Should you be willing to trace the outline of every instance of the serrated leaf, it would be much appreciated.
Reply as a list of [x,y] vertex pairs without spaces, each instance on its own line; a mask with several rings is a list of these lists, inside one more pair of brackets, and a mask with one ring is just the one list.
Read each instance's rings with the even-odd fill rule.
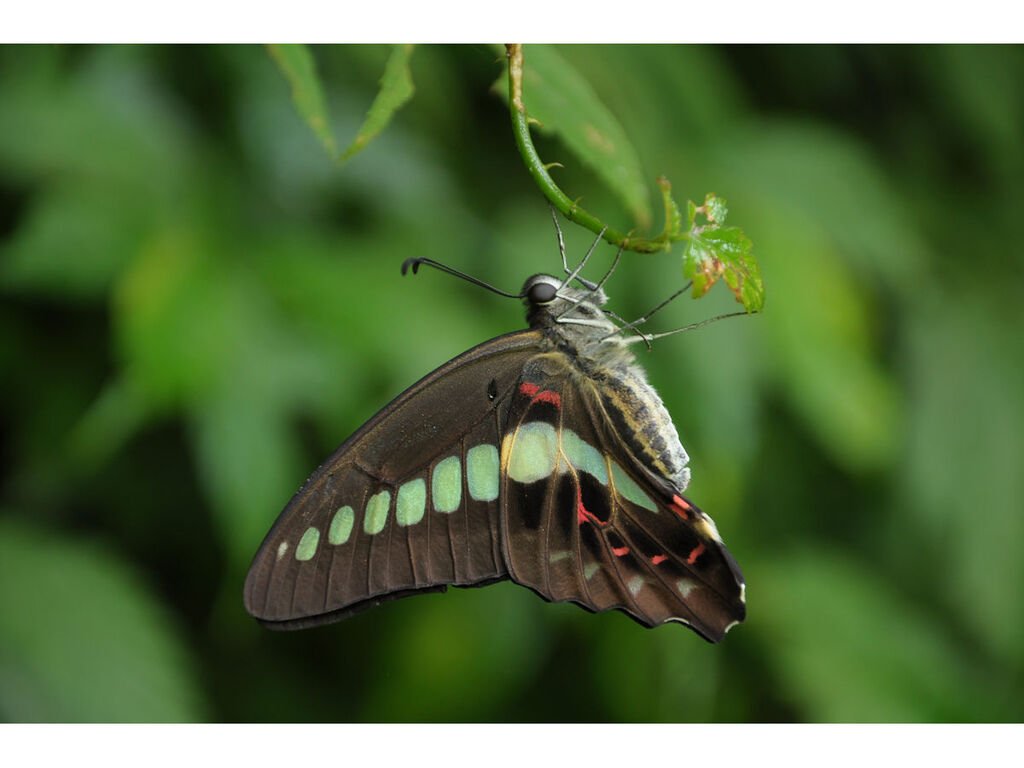
[[662,236],[670,242],[678,238],[683,233],[689,230],[692,223],[692,214],[689,218],[689,222],[684,230],[682,214],[671,193],[671,184],[666,177],[658,177],[657,182],[662,195],[665,223]]
[[[721,277],[747,312],[758,312],[764,307],[764,288],[759,266],[753,254],[753,242],[737,227],[721,227],[727,215],[726,200],[709,193],[703,206],[698,207],[691,202],[688,210],[690,230],[683,256],[683,271],[686,278],[693,281],[692,295],[695,299],[703,296]],[[707,224],[697,224],[697,213],[703,214]]]
[[312,54],[306,45],[296,44],[281,45],[275,44],[268,47],[273,58],[291,85],[293,102],[299,114],[307,123],[333,158],[337,156],[337,148],[331,128],[322,87]]
[[[538,121],[540,131],[558,136],[579,161],[591,169],[620,200],[640,227],[648,227],[651,222],[650,198],[638,154],[621,124],[600,99],[585,77],[551,46],[531,44],[524,51],[523,97],[529,117]],[[494,89],[507,98],[507,87],[503,76]]]
[[387,125],[393,116],[414,94],[414,87],[409,66],[410,57],[414,46],[406,44],[395,46],[389,58],[380,82],[380,89],[364,121],[355,138],[342,155],[341,161],[345,161],[365,148]]
[[709,221],[715,224],[720,225],[724,224],[728,211],[725,199],[711,193],[706,197],[704,205],[705,213]]
[[111,553],[77,538],[67,539],[21,524],[0,520],[0,720],[30,722],[146,722],[197,721],[204,715],[193,667],[166,614],[136,574]]

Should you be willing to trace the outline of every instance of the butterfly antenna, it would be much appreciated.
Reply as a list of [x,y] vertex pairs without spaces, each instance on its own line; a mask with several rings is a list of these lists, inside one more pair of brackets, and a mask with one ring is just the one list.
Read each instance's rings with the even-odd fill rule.
[[422,257],[417,257],[405,260],[400,268],[403,276],[411,268],[413,274],[417,274],[420,265],[426,265],[448,274],[459,278],[504,297],[513,298],[524,298],[523,294],[506,292],[474,277],[431,259]]
[[[611,265],[605,274],[598,283],[589,285],[588,289],[592,295],[600,290],[612,275],[619,263],[624,247],[624,243],[618,249]],[[575,309],[581,302],[585,300],[586,296],[580,296],[574,299],[565,299],[570,302],[570,306],[557,317],[560,319]],[[610,311],[602,309],[602,312],[620,322],[625,322],[622,318]]]
[[561,287],[566,287],[573,279],[577,279],[586,286],[588,290],[592,291],[596,290],[596,285],[579,277],[579,274],[585,266],[591,256],[594,252],[597,246],[602,241],[603,236],[607,229],[607,225],[600,230],[594,242],[583,257],[579,264],[568,274]]
[[692,285],[692,281],[690,281],[641,317],[633,321],[626,323],[619,331],[620,333],[626,331],[635,329],[646,322],[657,312],[662,309],[688,290]]
[[623,339],[623,343],[630,344],[644,341],[650,349],[651,341],[680,333],[697,329],[723,319],[754,314],[743,310],[722,314],[697,322],[669,331],[660,333],[647,335],[641,333],[635,336]]
[[588,280],[579,276],[578,273],[582,268],[582,264],[576,270],[575,275],[568,266],[566,251],[562,231],[559,224],[556,209],[549,205],[549,209],[556,229],[559,251],[563,265],[563,269],[566,275],[569,275],[564,284],[568,284],[572,279],[576,279],[589,290],[594,290],[595,284]]
[[563,265],[563,270],[567,275],[570,271],[567,262],[567,258],[563,235],[557,216],[557,212],[555,208],[549,205],[549,208],[556,231],[559,251]]
[[596,285],[590,291],[595,292],[603,287],[609,279],[616,269],[620,261],[625,245],[624,241],[618,248],[612,263],[606,273]]

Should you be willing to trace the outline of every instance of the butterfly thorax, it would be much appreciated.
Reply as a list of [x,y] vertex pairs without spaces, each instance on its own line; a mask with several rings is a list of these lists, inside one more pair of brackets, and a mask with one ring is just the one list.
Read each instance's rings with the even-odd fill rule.
[[[528,280],[523,291],[528,305],[527,318],[531,327],[542,332],[546,343],[555,351],[562,354],[578,386],[592,388],[618,434],[642,463],[657,475],[667,479],[681,491],[688,485],[690,473],[687,454],[681,443],[676,429],[660,397],[650,384],[618,327],[602,308],[608,299],[600,288],[582,289],[563,287],[559,279],[545,275],[535,275]],[[557,294],[550,301],[537,301],[537,293],[529,288],[538,285],[557,286]]]

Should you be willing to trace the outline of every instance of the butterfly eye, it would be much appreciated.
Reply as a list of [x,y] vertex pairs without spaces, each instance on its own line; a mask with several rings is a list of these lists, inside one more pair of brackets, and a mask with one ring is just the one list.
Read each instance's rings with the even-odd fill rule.
[[527,297],[531,304],[538,305],[546,304],[551,302],[555,299],[557,292],[556,286],[546,282],[538,282],[529,287]]

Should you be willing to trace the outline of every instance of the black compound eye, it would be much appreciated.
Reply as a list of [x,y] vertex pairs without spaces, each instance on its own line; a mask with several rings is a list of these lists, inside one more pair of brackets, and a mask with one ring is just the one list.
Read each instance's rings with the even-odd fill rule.
[[528,289],[527,298],[533,304],[546,304],[551,302],[555,299],[557,291],[556,286],[546,282],[536,282]]

